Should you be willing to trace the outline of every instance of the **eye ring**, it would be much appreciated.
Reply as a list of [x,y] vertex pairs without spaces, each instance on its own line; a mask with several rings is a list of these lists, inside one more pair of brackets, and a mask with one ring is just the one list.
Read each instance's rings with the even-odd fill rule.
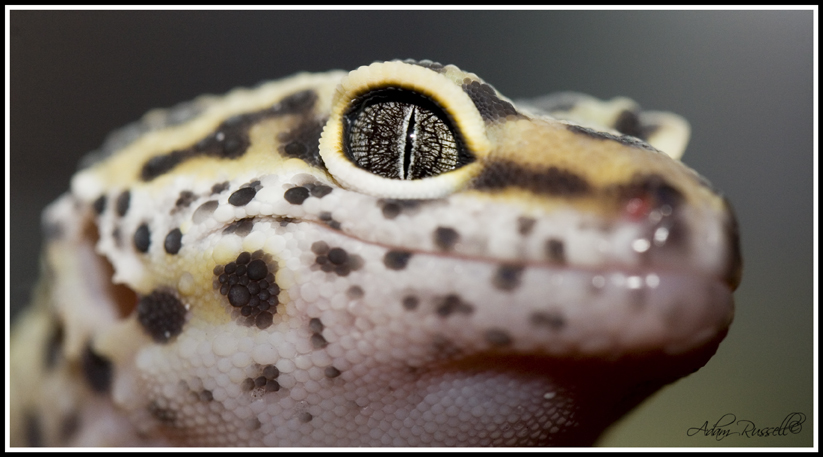
[[[353,71],[342,80],[334,95],[331,114],[320,139],[320,153],[329,172],[343,187],[380,197],[417,199],[442,197],[460,189],[480,171],[480,162],[490,151],[490,143],[485,134],[485,124],[473,102],[457,83],[447,76],[423,67],[403,62],[394,61],[374,64]],[[379,123],[387,120],[396,122],[402,116],[400,129],[383,136]],[[426,152],[432,148],[438,158],[447,157],[444,162],[438,162],[433,166],[421,166],[428,158],[417,152]],[[451,132],[452,137],[435,135],[424,142],[419,138],[446,129]],[[369,142],[376,138],[392,145],[387,147],[373,147]],[[354,152],[349,142],[357,135],[360,149]],[[352,122],[366,127],[362,130],[352,133]],[[361,122],[357,118],[365,112],[366,120]],[[389,150],[395,155],[378,156]],[[410,124],[423,121],[428,124]],[[421,144],[424,149],[415,150]]]

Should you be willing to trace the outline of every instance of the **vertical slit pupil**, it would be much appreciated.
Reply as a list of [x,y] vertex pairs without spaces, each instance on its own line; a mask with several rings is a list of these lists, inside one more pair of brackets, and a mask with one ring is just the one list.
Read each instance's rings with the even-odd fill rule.
[[411,110],[409,122],[406,132],[403,162],[403,175],[400,179],[410,179],[410,170],[411,158],[414,145],[415,117],[417,110],[414,106]]

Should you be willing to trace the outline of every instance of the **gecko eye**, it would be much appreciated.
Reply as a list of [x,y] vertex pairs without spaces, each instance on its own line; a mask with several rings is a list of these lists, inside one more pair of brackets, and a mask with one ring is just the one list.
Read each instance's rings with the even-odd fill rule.
[[451,119],[439,105],[421,94],[404,89],[387,88],[372,91],[354,101],[345,117],[343,144],[346,156],[358,167],[385,178],[411,180],[436,176],[456,169],[474,161],[473,157],[467,153],[460,134],[456,132]]
[[385,198],[421,199],[442,197],[461,189],[479,172],[482,160],[490,149],[483,119],[469,96],[461,87],[462,79],[450,78],[447,67],[440,72],[410,63],[396,61],[373,64],[351,72],[337,87],[332,103],[332,110],[320,142],[320,154],[329,173],[345,188]]

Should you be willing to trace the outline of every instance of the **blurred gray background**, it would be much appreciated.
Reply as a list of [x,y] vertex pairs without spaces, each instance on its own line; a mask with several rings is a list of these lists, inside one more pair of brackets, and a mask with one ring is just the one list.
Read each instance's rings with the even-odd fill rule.
[[[728,194],[741,225],[744,266],[743,282],[736,294],[736,317],[726,340],[706,367],[660,392],[611,429],[600,446],[810,446],[813,439],[813,113],[813,11],[725,11],[591,12],[539,11],[509,12],[82,12],[11,11],[11,223],[10,298],[13,309],[26,303],[36,276],[40,242],[39,213],[67,187],[81,155],[98,147],[108,131],[135,120],[152,107],[166,107],[203,93],[217,93],[298,72],[353,68],[379,60],[398,58],[431,59],[473,71],[510,98],[533,97],[560,90],[578,90],[604,99],[625,94],[647,108],[675,111],[689,119],[694,133],[683,160]],[[799,433],[773,437],[688,437],[686,429],[714,423],[727,412],[761,427],[776,427],[791,412],[805,413],[807,419]]]

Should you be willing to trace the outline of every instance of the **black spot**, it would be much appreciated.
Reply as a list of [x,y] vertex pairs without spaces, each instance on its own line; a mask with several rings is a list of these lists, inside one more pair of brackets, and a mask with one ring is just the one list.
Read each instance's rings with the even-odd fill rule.
[[262,311],[258,313],[255,319],[255,324],[259,330],[265,329],[272,325],[273,319],[273,313],[266,311]]
[[198,155],[192,150],[177,150],[169,153],[153,157],[146,161],[141,170],[141,179],[147,182],[170,171],[178,165],[189,158]]
[[327,378],[335,378],[339,376],[340,376],[341,372],[336,368],[332,366],[330,366],[325,368],[324,373]]
[[265,262],[261,259],[257,259],[250,262],[247,269],[246,273],[251,281],[256,281],[264,279],[268,274],[268,268]]
[[105,393],[109,391],[112,379],[112,364],[108,359],[95,353],[92,348],[89,341],[82,355],[82,370],[86,380],[92,390],[97,393]]
[[148,252],[150,245],[151,240],[151,236],[150,231],[147,224],[143,222],[137,229],[134,234],[133,238],[133,242],[136,249],[140,252],[144,253]]
[[181,191],[177,200],[175,203],[175,208],[179,210],[186,208],[198,198],[193,192],[189,191]]
[[228,189],[229,187],[229,183],[227,180],[226,182],[218,183],[213,185],[211,189],[211,193],[212,195],[219,194]]
[[102,195],[96,199],[93,204],[93,208],[95,212],[97,215],[101,215],[105,210],[106,204],[107,198],[106,200],[106,195]]
[[545,248],[546,256],[553,262],[559,264],[564,264],[566,260],[565,257],[565,252],[564,243],[560,240],[552,238],[546,241]]
[[201,401],[205,402],[209,402],[213,400],[213,393],[209,390],[202,390],[198,395],[198,399]]
[[311,336],[311,340],[312,346],[316,349],[321,349],[327,346],[329,344],[328,343],[322,335],[318,333],[316,333]]
[[403,298],[402,302],[402,306],[407,310],[411,311],[416,309],[417,308],[419,304],[419,299],[415,296],[411,296],[411,295]]
[[524,236],[528,235],[532,230],[536,222],[534,218],[522,216],[517,219],[518,227],[518,233]]
[[255,388],[255,384],[254,379],[250,378],[246,378],[241,384],[241,387],[243,391],[250,391]]
[[126,215],[130,206],[130,193],[128,190],[124,190],[118,197],[116,201],[116,211],[118,216],[122,217]]
[[328,260],[332,263],[336,265],[341,265],[345,263],[348,259],[348,255],[346,251],[340,248],[332,248],[327,254]]
[[308,198],[310,194],[308,190],[304,187],[294,187],[287,190],[284,194],[284,199],[291,204],[296,205],[300,205]]
[[474,188],[484,190],[500,190],[512,187],[528,190],[534,193],[554,196],[575,197],[587,195],[592,191],[591,185],[582,177],[569,171],[552,166],[547,168],[539,169],[527,167],[510,161],[498,160],[489,163],[472,183]]
[[565,319],[561,313],[554,311],[546,311],[544,312],[534,312],[530,317],[530,322],[534,325],[540,327],[545,327],[555,331],[560,330],[566,325]]
[[156,419],[160,422],[166,425],[172,425],[176,420],[176,415],[175,411],[167,408],[163,408],[154,401],[152,401],[147,408],[152,417]]
[[62,419],[60,427],[60,437],[63,442],[65,442],[72,438],[76,433],[79,430],[81,421],[80,415],[75,411],[68,414]]
[[[235,261],[236,265],[243,265],[248,264],[251,260],[251,253],[245,251],[240,253]],[[239,273],[237,274],[241,274],[243,273]]]
[[580,126],[579,125],[567,124],[566,128],[574,133],[581,134],[592,139],[599,140],[608,140],[615,141],[629,147],[634,147],[655,152],[660,152],[655,148],[633,135],[627,135],[617,136],[610,133],[600,131]]
[[247,188],[242,188],[236,191],[229,197],[228,202],[229,203],[234,206],[244,206],[252,200],[256,194],[256,190],[252,187],[245,187]]
[[312,185],[311,186],[307,185],[306,187],[309,188],[311,195],[318,198],[322,198],[332,192],[333,188],[323,185]]
[[508,116],[514,116],[519,115],[512,104],[499,98],[496,94],[494,90],[490,85],[466,78],[463,82],[462,89],[471,99],[480,113],[484,121],[495,121],[500,119],[504,119]]
[[240,253],[234,262],[230,262],[224,266],[217,266],[213,269],[213,273],[216,277],[215,288],[219,288],[220,293],[227,297],[229,304],[234,308],[239,308],[240,315],[244,317],[243,321],[245,325],[256,326],[260,329],[268,328],[273,323],[273,316],[276,312],[276,307],[279,303],[278,296],[281,288],[274,282],[274,274],[277,270],[277,264],[269,259],[260,249],[253,254],[246,252]]
[[326,123],[326,119],[318,119],[308,118],[288,132],[284,132],[278,135],[277,139],[281,144],[278,149],[283,156],[290,158],[296,158],[302,160],[313,167],[326,168],[322,159],[319,153],[319,141],[324,127]]
[[360,286],[354,285],[348,288],[347,291],[347,295],[349,298],[356,299],[363,297],[364,293],[363,289]]
[[44,359],[46,369],[51,369],[55,367],[62,351],[62,347],[64,339],[64,327],[59,323],[57,323],[52,330],[51,334],[46,345],[46,351]]
[[623,134],[633,136],[645,140],[646,136],[643,130],[637,113],[630,110],[623,110],[618,116],[613,126],[613,128]]
[[236,221],[230,224],[221,232],[225,235],[231,234],[235,234],[241,237],[247,236],[252,230],[254,226],[254,218],[245,218]]
[[433,239],[436,246],[443,251],[448,251],[452,250],[459,239],[459,233],[454,229],[447,227],[438,227],[433,234]]
[[179,228],[175,228],[168,233],[164,241],[164,248],[168,254],[177,254],[182,246],[181,242],[182,238],[182,233]]
[[502,347],[511,345],[512,340],[508,333],[501,329],[490,329],[485,332],[484,336],[487,343],[488,343],[492,346],[498,347]]
[[320,255],[326,254],[328,252],[329,248],[328,244],[326,242],[322,241],[317,241],[312,244],[311,249],[313,253]]
[[339,231],[341,227],[340,222],[333,220],[331,212],[326,211],[319,213],[319,219],[324,222],[331,228]]
[[44,445],[42,427],[39,415],[32,411],[28,411],[25,415],[25,433],[27,446],[32,447],[43,447]]
[[170,293],[156,290],[150,294],[142,297],[139,301],[137,308],[138,321],[156,343],[165,343],[181,333],[186,319],[186,307],[176,296]]
[[515,289],[520,285],[522,274],[524,270],[523,265],[508,265],[504,264],[498,268],[493,278],[492,282],[495,287],[502,290],[509,291]]
[[412,253],[404,251],[391,250],[387,251],[384,257],[384,264],[388,269],[395,270],[402,270],[406,268],[408,262],[412,255]]
[[199,206],[195,211],[192,216],[192,221],[195,223],[199,223],[203,222],[217,209],[219,205],[217,201],[212,200],[204,203]]
[[309,329],[314,333],[319,333],[323,331],[324,327],[324,326],[319,318],[311,318],[309,322]]
[[227,296],[229,301],[232,306],[237,307],[241,307],[249,303],[251,295],[247,287],[239,284],[235,284],[230,288]]
[[461,300],[459,296],[453,294],[443,297],[436,305],[436,313],[442,317],[447,317],[456,313],[468,315],[472,313],[474,309],[472,305]]
[[273,107],[271,110],[277,114],[302,114],[311,110],[315,104],[318,98],[317,92],[307,89],[293,94],[286,97]]
[[403,212],[418,208],[422,202],[421,200],[382,199],[381,199],[377,201],[377,205],[381,208],[384,219],[393,219]]
[[302,423],[306,423],[310,422],[313,418],[313,417],[310,413],[306,412],[302,412],[298,414],[298,420]]
[[275,379],[279,376],[280,373],[278,368],[276,366],[272,365],[268,365],[263,369],[262,374],[265,377],[270,380]]
[[277,381],[273,380],[268,380],[267,383],[265,390],[267,392],[274,392],[279,391],[280,387],[279,383]]

